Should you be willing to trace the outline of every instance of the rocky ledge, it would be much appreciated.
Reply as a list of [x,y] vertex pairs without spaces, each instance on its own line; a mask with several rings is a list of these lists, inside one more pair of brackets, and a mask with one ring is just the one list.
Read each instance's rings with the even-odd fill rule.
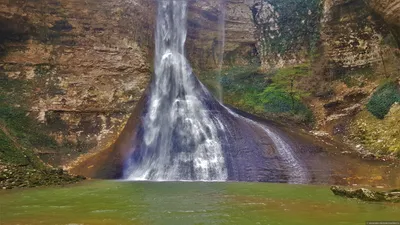
[[44,186],[61,185],[77,183],[86,179],[85,177],[68,174],[64,169],[44,168],[39,169],[30,167],[26,168],[25,166],[9,165],[0,165],[0,189],[11,189],[16,188],[35,187]]
[[365,201],[372,201],[391,202],[400,203],[400,189],[398,189],[386,192],[380,191],[374,191],[364,188],[355,189],[336,186],[332,186],[330,189],[335,195],[350,198],[354,198],[359,199]]

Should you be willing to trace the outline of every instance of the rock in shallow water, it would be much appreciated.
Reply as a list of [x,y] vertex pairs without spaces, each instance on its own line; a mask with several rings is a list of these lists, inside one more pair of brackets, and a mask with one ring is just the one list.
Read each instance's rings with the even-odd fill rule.
[[336,186],[331,186],[331,191],[336,195],[349,198],[356,198],[365,201],[380,201],[395,202],[400,203],[400,192],[399,192],[395,190],[387,192],[374,191],[364,188],[355,189],[347,188]]

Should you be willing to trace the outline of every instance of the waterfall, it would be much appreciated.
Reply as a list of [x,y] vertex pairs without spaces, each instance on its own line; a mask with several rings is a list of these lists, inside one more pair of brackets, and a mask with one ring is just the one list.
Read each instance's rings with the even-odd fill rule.
[[290,145],[273,130],[259,123],[237,114],[216,100],[194,75],[185,55],[184,48],[187,30],[186,26],[187,0],[159,0],[158,5],[156,36],[155,72],[143,111],[141,122],[137,129],[136,138],[131,153],[126,161],[123,173],[124,178],[128,180],[152,180],[156,181],[189,180],[219,181],[228,180],[305,183],[309,181],[308,171],[295,156],[295,152]]
[[125,171],[125,178],[132,180],[227,180],[227,175],[224,159],[216,125],[202,100],[203,93],[197,91],[200,84],[200,90],[205,90],[193,74],[190,66],[185,57],[184,47],[187,30],[186,26],[187,2],[183,0],[164,0],[158,2],[158,10],[156,34],[155,76],[151,87],[147,110],[142,122],[143,140],[138,148],[141,153],[140,156],[131,158],[128,163],[128,167]]

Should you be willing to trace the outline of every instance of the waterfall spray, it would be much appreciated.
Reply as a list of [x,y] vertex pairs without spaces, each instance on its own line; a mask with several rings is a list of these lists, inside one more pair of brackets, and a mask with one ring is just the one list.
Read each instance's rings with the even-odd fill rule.
[[225,0],[220,0],[220,11],[221,13],[219,17],[219,35],[218,40],[219,38],[218,44],[219,42],[218,62],[218,73],[216,79],[216,83],[218,84],[217,97],[218,99],[222,104],[223,100],[223,88],[221,84],[221,75],[224,62],[225,41],[225,27],[226,9]]

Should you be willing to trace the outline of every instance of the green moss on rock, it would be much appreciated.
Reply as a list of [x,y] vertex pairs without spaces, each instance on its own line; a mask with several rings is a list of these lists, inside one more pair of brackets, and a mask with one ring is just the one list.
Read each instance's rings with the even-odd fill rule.
[[3,162],[7,163],[11,163],[21,165],[28,165],[29,161],[27,160],[26,155],[23,154],[22,150],[17,147],[15,143],[9,138],[3,130],[0,130],[0,160]]
[[23,109],[18,107],[14,107],[4,103],[0,97],[0,122],[10,131],[11,135],[16,137],[20,144],[33,147],[45,147],[47,148],[56,147],[57,145],[54,139],[48,136],[44,131],[42,125],[38,123],[34,120],[27,116],[28,112]]
[[44,77],[50,74],[50,72],[55,68],[53,68],[54,66],[46,64],[38,64],[37,66],[36,64],[34,71],[36,76],[39,77]]
[[79,176],[71,175],[62,169],[47,168],[49,167],[39,169],[29,166],[18,166],[10,164],[8,165],[0,165],[0,188],[3,189],[22,188],[43,186],[60,185],[71,184],[79,182],[85,179],[85,177]]
[[[315,52],[320,38],[320,20],[322,16],[322,7],[323,5],[321,0],[294,0],[276,1],[264,0],[260,3],[256,3],[252,8],[253,16],[256,25],[261,32],[261,38],[262,51],[266,52],[267,54],[272,53],[284,55],[285,54],[305,50],[312,54]],[[271,5],[273,11],[270,13],[263,12],[263,8],[268,8],[267,5]]]
[[364,201],[368,201],[381,202],[379,201],[393,202],[397,203],[400,202],[400,193],[396,191],[383,192],[379,191],[375,191],[364,188],[356,189],[347,188],[336,186],[332,186],[330,189],[335,195],[350,198],[354,198],[359,199]]
[[388,114],[382,119],[384,120],[378,119],[367,111],[363,111],[357,115],[355,121],[351,124],[350,131],[350,135],[351,139],[358,143],[360,143],[368,150],[375,153],[384,155],[389,154],[400,156],[400,106],[397,102],[391,108]]

